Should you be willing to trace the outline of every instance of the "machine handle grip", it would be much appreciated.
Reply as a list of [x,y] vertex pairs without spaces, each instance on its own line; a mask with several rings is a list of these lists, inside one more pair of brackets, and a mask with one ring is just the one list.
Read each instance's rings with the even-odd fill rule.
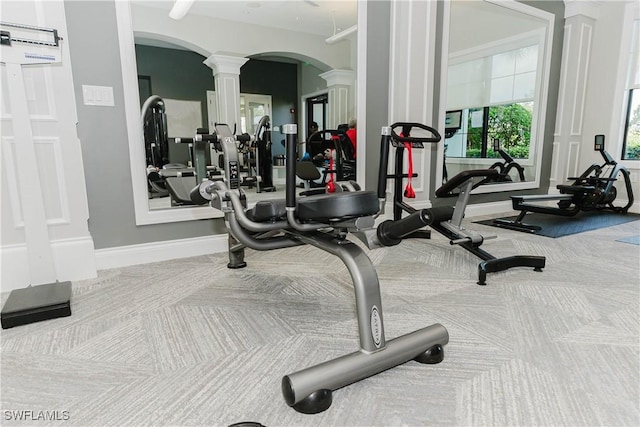
[[[441,135],[436,129],[426,125],[418,123],[412,122],[396,122],[390,126],[391,128],[391,134],[394,140],[402,142],[412,142],[435,143],[439,142],[441,139]],[[414,128],[418,128],[429,132],[434,136],[428,137],[398,136],[394,129],[400,127],[404,129],[408,128],[409,131]]]
[[296,141],[297,135],[297,124],[287,124],[283,126],[283,131],[285,135],[286,145],[285,144],[286,156],[286,166],[285,170],[286,174],[286,187],[285,191],[286,201],[286,207],[291,208],[296,208],[296,176],[295,172],[297,159],[297,145]]
[[398,220],[387,220],[380,224],[377,229],[377,237],[381,244],[385,246],[393,246],[399,244],[404,237],[431,223],[428,209],[424,209],[412,213],[406,217]]

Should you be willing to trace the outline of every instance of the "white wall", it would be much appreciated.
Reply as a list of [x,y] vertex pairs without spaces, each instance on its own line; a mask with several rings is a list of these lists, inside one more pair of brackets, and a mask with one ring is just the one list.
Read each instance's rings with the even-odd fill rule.
[[[640,16],[640,7],[637,2],[627,1],[601,2],[594,28],[585,103],[583,138],[579,163],[579,170],[584,170],[593,163],[602,163],[602,157],[593,150],[593,139],[595,134],[606,134],[605,143],[607,151],[618,161],[621,157],[626,109],[625,88],[631,43],[639,44],[639,40],[632,40],[632,22]],[[640,161],[622,161],[629,170],[634,190],[638,189],[640,166]],[[639,194],[635,194],[636,202],[629,210],[640,213],[640,204],[637,200]],[[618,186],[620,200],[627,198],[621,182]]]
[[350,69],[352,65],[349,43],[344,42],[328,45],[321,36],[251,25],[241,25],[228,21],[208,17],[189,15],[179,21],[171,20],[163,9],[131,5],[134,33],[148,36],[152,35],[159,40],[173,41],[180,40],[181,44],[207,57],[214,53],[219,53],[246,56],[269,52],[290,52],[308,57],[310,62],[318,61],[334,69]]
[[[634,42],[631,38],[631,25],[634,15],[632,10],[635,5],[635,15],[637,19],[638,6],[630,2],[615,1],[603,3],[599,10],[599,15],[595,24],[592,43],[591,61],[589,69],[584,116],[584,131],[585,139],[580,162],[583,170],[594,162],[601,162],[601,157],[591,148],[594,134],[606,134],[606,149],[618,160],[621,155],[625,109],[624,87],[628,66],[628,55],[630,43]],[[635,161],[634,170],[638,170],[640,166]]]

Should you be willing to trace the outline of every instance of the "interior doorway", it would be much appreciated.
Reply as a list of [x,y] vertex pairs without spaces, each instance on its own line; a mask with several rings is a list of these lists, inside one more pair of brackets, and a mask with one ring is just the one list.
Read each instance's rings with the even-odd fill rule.
[[325,125],[327,117],[328,94],[326,93],[313,96],[306,99],[306,115],[307,113],[306,121],[307,125],[306,134],[306,138],[309,139],[311,124],[315,121],[318,125],[318,129],[321,130],[325,129]]

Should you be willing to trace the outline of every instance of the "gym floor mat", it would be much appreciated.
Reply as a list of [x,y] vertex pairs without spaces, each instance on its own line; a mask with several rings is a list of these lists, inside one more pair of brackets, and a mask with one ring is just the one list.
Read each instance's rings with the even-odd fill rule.
[[[557,216],[538,213],[530,213],[526,215],[524,223],[541,226],[542,229],[531,234],[555,238],[584,232],[617,225],[633,221],[640,220],[640,215],[636,214],[622,214],[610,212],[592,211],[590,212],[580,212],[576,216],[570,217]],[[493,219],[474,222],[480,224],[494,226]],[[517,216],[508,216],[500,219],[514,220]]]
[[640,235],[634,235],[636,236],[632,236],[616,240],[618,242],[627,243],[636,245],[640,245]]

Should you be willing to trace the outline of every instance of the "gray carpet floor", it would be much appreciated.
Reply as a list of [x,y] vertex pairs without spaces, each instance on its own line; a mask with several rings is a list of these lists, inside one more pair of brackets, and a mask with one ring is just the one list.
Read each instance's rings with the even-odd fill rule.
[[[546,255],[548,265],[542,273],[523,268],[488,275],[488,286],[475,285],[478,259],[435,233],[431,241],[406,241],[398,246],[369,252],[380,278],[387,340],[435,322],[445,325],[451,335],[442,364],[426,365],[410,362],[334,392],[334,403],[328,411],[313,416],[296,413],[281,399],[280,384],[282,375],[358,349],[353,291],[347,271],[338,259],[309,246],[266,252],[247,251],[247,269],[227,270],[225,253],[103,271],[96,279],[73,283],[72,316],[1,331],[1,425],[146,426],[225,426],[242,421],[256,421],[268,426],[639,426],[640,418],[640,247],[615,241],[640,232],[640,221],[555,239],[473,224],[468,227],[500,238],[486,241],[483,248],[497,256],[520,254]],[[67,421],[37,421],[48,414],[46,410]],[[14,421],[21,411],[30,411],[28,421]]]

